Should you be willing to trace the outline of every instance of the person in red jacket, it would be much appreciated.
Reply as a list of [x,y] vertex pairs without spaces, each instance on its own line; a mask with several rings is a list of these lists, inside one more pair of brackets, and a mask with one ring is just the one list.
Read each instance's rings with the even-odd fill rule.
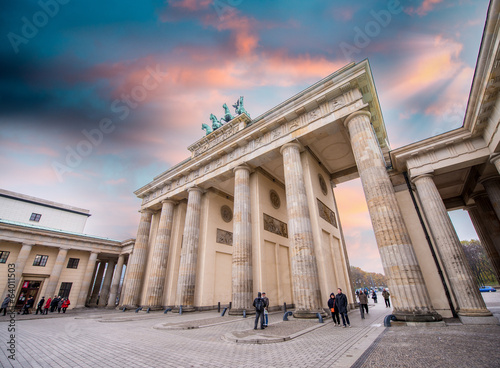
[[63,304],[62,305],[62,309],[63,313],[65,313],[67,309],[70,304],[70,302],[68,298],[64,298]]
[[44,314],[46,315],[48,314],[48,310],[49,310],[52,299],[51,300],[50,296],[45,304],[44,309]]

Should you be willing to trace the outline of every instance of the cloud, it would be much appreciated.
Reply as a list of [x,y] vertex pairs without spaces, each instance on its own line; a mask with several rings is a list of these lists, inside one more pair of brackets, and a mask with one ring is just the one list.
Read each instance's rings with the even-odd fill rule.
[[422,16],[426,15],[431,11],[432,11],[437,4],[442,3],[443,0],[424,0],[422,4],[417,8],[411,7],[406,8],[405,11],[406,13],[411,14],[409,15],[416,14]]

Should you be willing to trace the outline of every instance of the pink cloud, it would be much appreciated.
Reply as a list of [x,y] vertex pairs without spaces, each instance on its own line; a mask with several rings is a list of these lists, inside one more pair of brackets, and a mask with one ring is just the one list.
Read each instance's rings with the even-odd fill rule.
[[432,10],[433,10],[435,6],[443,1],[444,0],[424,0],[422,4],[418,8],[410,7],[406,8],[405,11],[406,12],[411,15],[412,14],[417,14],[421,16],[423,16],[427,14]]
[[203,9],[207,8],[209,5],[213,3],[213,0],[175,0],[173,1],[169,1],[169,5],[173,6],[174,7],[183,8],[192,11]]

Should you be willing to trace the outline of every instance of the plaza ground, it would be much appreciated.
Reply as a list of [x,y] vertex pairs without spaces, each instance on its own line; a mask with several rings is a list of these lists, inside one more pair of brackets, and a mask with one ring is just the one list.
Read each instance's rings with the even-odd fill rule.
[[[446,327],[384,327],[383,318],[392,311],[380,302],[370,306],[370,313],[362,321],[358,309],[350,312],[351,328],[335,327],[328,317],[323,324],[316,320],[304,321],[291,318],[289,322],[283,322],[283,314],[279,312],[270,314],[270,326],[264,330],[253,330],[253,317],[222,316],[215,311],[178,314],[156,312],[110,311],[94,309],[80,312],[70,311],[66,314],[15,316],[15,361],[8,358],[9,325],[8,318],[0,316],[0,336],[1,342],[0,363],[2,367],[234,367],[254,367],[258,361],[268,367],[498,367],[500,360],[500,326],[465,326],[454,320],[448,320]],[[482,294],[488,307],[496,316],[500,318],[500,292]]]

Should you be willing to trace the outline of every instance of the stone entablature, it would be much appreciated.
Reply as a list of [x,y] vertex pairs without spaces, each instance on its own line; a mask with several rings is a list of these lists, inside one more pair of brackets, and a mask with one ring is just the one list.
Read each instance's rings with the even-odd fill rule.
[[158,203],[163,199],[173,197],[183,192],[190,186],[198,185],[256,157],[262,155],[302,136],[313,130],[341,119],[358,110],[370,109],[372,125],[382,150],[388,149],[385,129],[380,112],[380,108],[373,85],[367,61],[354,66],[350,65],[328,77],[252,121],[249,126],[243,126],[248,123],[246,115],[240,115],[224,126],[189,147],[192,157],[156,178],[150,183],[135,192],[138,197],[143,199],[142,208],[146,208]]

